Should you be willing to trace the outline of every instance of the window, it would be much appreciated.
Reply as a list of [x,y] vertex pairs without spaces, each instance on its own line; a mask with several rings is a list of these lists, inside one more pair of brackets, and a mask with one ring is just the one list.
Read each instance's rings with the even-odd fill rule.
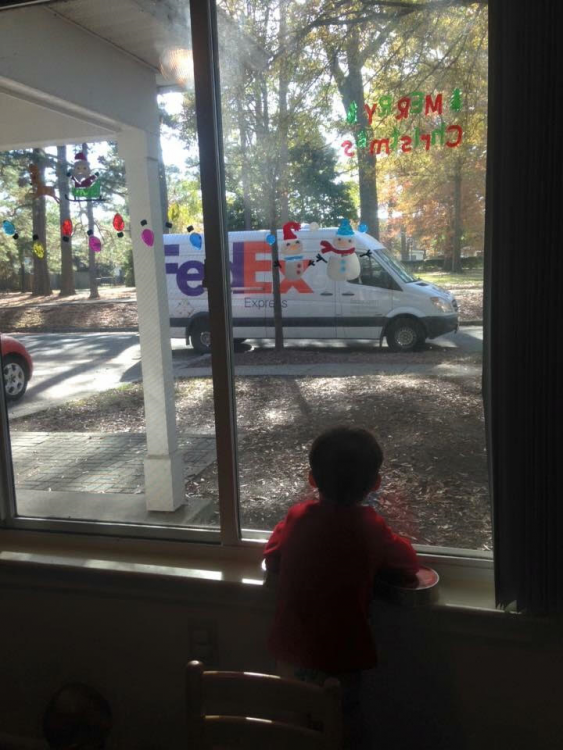
[[384,269],[378,261],[370,257],[360,258],[360,275],[355,279],[350,279],[351,283],[364,284],[362,285],[377,287],[384,289],[393,289],[393,280],[389,273]]
[[415,281],[415,277],[407,271],[403,265],[388,252],[384,249],[380,249],[377,254],[383,259],[383,263],[391,267],[397,274],[402,281],[406,283],[410,283]]
[[[386,481],[379,497],[371,498],[399,529],[422,545],[489,550],[491,539],[481,388],[482,263],[490,296],[485,372],[496,516],[497,570],[503,586],[502,601],[527,601],[535,569],[555,602],[559,579],[544,572],[544,540],[558,541],[561,533],[548,500],[561,482],[539,486],[537,477],[555,477],[549,446],[559,445],[554,429],[514,479],[507,470],[522,453],[517,434],[538,437],[557,400],[558,345],[545,321],[555,319],[557,260],[530,263],[528,247],[539,247],[536,260],[549,256],[556,231],[548,201],[559,192],[553,165],[560,164],[557,115],[553,112],[540,149],[521,152],[521,142],[538,144],[533,116],[551,96],[539,60],[556,59],[551,35],[557,11],[522,18],[497,4],[491,9],[492,77],[487,83],[488,18],[485,3],[338,4],[289,1],[244,4],[223,0],[208,25],[206,5],[192,2],[196,103],[194,107],[189,28],[154,15],[143,50],[114,29],[110,40],[103,18],[74,16],[73,3],[2,11],[2,106],[0,283],[12,289],[33,269],[38,278],[58,269],[54,247],[64,249],[65,224],[59,213],[59,147],[66,144],[69,167],[117,177],[104,185],[112,200],[95,210],[93,234],[88,200],[72,214],[77,275],[101,247],[118,247],[121,218],[133,237],[143,383],[105,399],[108,414],[117,424],[127,404],[136,408],[136,427],[142,430],[144,402],[148,445],[152,494],[174,500],[163,508],[142,509],[132,494],[89,491],[79,514],[52,488],[27,516],[23,511],[33,487],[17,486],[15,504],[3,493],[2,515],[9,527],[188,537],[198,529],[228,545],[240,542],[239,516],[245,537],[264,535],[296,497],[306,496],[306,448],[330,418],[375,426],[386,449]],[[49,301],[40,309],[12,304],[0,322],[3,333],[25,331],[31,354],[47,352],[42,392],[50,414],[34,417],[38,433],[62,433],[60,414],[74,413],[73,436],[56,452],[59,465],[71,465],[71,452],[91,429],[89,403],[52,403],[55,393],[66,402],[71,392],[66,364],[73,357],[73,380],[99,392],[106,335],[98,330],[85,355],[73,350],[72,330],[56,341],[38,325],[58,326]],[[343,262],[333,250],[342,219],[349,219],[360,271],[353,279],[334,278]],[[196,454],[193,444],[175,447],[174,411],[180,428],[218,443],[188,478],[179,465]],[[30,440],[31,457],[21,471],[40,476],[45,467],[43,444],[34,445],[10,406],[16,473],[18,440]],[[489,245],[483,254],[488,84],[492,91],[494,149],[488,169]],[[119,383],[138,377],[137,344],[120,347]],[[412,294],[425,299],[426,315],[390,320],[389,314]],[[539,294],[521,321],[513,308],[524,276]],[[365,271],[378,261],[400,289],[364,284]],[[20,389],[25,371],[4,346],[4,376]],[[159,202],[172,208],[178,238],[158,239],[166,217],[160,213]],[[191,343],[177,340],[169,351],[161,322],[167,318]],[[166,276],[185,292],[172,312],[165,288]],[[128,263],[103,263],[98,262],[100,284]],[[193,302],[209,293],[208,314],[196,318]],[[96,186],[74,184],[77,198],[96,198]],[[223,90],[215,88],[213,43],[217,45]],[[71,324],[84,323],[85,310],[73,302]],[[162,95],[160,116],[154,102],[154,72]],[[155,136],[159,116],[164,140],[160,160]],[[78,80],[74,48],[87,60]],[[135,436],[129,413],[120,432]],[[442,329],[463,322],[456,339]],[[158,180],[158,161],[167,165],[167,180]],[[173,399],[171,360],[179,377]],[[62,252],[60,264],[68,278],[68,253]],[[123,307],[123,328],[136,326]],[[122,160],[126,163],[129,193],[123,186]],[[103,303],[90,306],[105,320]],[[37,369],[26,397],[40,381]],[[232,351],[226,322],[233,320]],[[224,166],[225,190],[216,186]],[[345,224],[339,240],[351,240]]]
[[401,533],[423,546],[492,550],[486,448],[481,388],[483,265],[487,95],[487,11],[479,4],[433,8],[414,3],[405,14],[377,2],[363,7],[351,2],[338,6],[285,0],[280,3],[218,3],[221,35],[241,34],[241,43],[219,48],[226,202],[232,261],[244,265],[244,286],[232,275],[241,524],[246,535],[266,534],[294,502],[312,495],[307,483],[307,449],[319,431],[340,422],[368,427],[378,434],[386,454],[381,492],[369,499]]
[[[14,247],[33,271],[36,288],[53,274],[98,279],[101,303],[72,298],[67,306],[49,300],[33,336],[23,318],[12,317],[37,364],[27,395],[9,409],[16,489],[14,522],[26,525],[104,523],[109,531],[230,539],[264,537],[293,502],[312,493],[307,483],[307,448],[318,432],[338,421],[366,426],[378,433],[386,454],[382,491],[369,499],[402,532],[419,545],[491,550],[484,423],[480,389],[481,365],[487,39],[487,13],[481,5],[389,9],[385,3],[359,7],[349,1],[335,17],[332,5],[288,0],[252,3],[217,2],[221,140],[202,113],[212,81],[205,50],[199,49],[200,74],[194,79],[189,26],[195,35],[203,10],[176,28],[174,45],[156,41],[145,62],[159,69],[160,94],[156,103],[143,67],[124,68],[122,51],[137,54],[125,37],[92,44],[92,58],[104,64],[108,83],[94,65],[86,86],[98,90],[105,126],[90,111],[80,129],[72,119],[72,107],[89,107],[86,100],[71,101],[67,110],[53,107],[29,134],[17,132],[26,105],[14,80],[13,148],[4,148],[4,216],[22,238],[2,237],[9,264],[16,266]],[[75,25],[76,45],[88,31],[103,37],[102,19],[83,20],[69,4],[58,11]],[[53,41],[63,34],[60,18],[27,8],[32,29],[50,23]],[[200,187],[224,169],[223,211]],[[144,91],[134,110],[116,91]],[[134,274],[135,288],[115,289],[114,280]],[[68,136],[64,145],[45,145],[63,126]],[[223,323],[230,318],[233,353]],[[159,118],[160,143],[151,135]],[[70,60],[65,82],[75,80]],[[136,296],[139,327],[131,313]]]
[[[2,246],[1,264],[7,297],[2,319],[2,344],[15,489],[10,523],[20,527],[153,536],[218,540],[218,482],[208,482],[206,496],[199,490],[198,475],[217,460],[212,376],[213,366],[208,355],[203,357],[209,378],[181,377],[202,355],[186,345],[187,322],[202,288],[206,251],[203,241],[197,138],[180,138],[181,92],[169,90],[171,84],[194,88],[189,13],[174,25],[174,41],[163,44],[169,24],[156,11],[149,13],[151,45],[137,51],[123,29],[148,20],[141,10],[130,7],[122,29],[109,38],[101,10],[85,19],[74,4],[61,3],[56,14],[39,7],[2,11],[2,47],[13,51],[14,70],[2,69],[11,113],[0,137]],[[42,65],[37,52],[48,38],[53,60],[61,49],[59,74]],[[206,341],[206,326],[196,320],[190,336]],[[74,48],[90,62],[78,76]],[[24,86],[20,76],[31,58],[37,58]]]
[[[19,148],[4,150],[6,219],[20,228],[22,264],[32,264],[35,286],[61,267],[68,281],[68,256],[85,277],[89,265],[103,294],[98,309],[79,299],[66,306],[53,303],[50,317],[33,339],[19,323],[38,365],[27,395],[9,410],[16,485],[16,521],[23,524],[103,522],[124,531],[218,539],[217,530],[236,541],[239,515],[243,537],[264,537],[293,502],[312,493],[307,483],[307,448],[317,433],[337,421],[364,425],[378,433],[386,453],[383,490],[370,500],[403,533],[420,545],[491,549],[487,472],[480,382],[482,313],[454,336],[467,286],[478,309],[482,290],[487,41],[487,14],[481,5],[432,8],[414,4],[405,14],[377,4],[334,16],[330,6],[292,0],[245,3],[217,2],[218,56],[221,77],[222,159],[225,215],[200,192],[200,180],[212,179],[213,132],[202,126],[202,74],[194,85],[188,21],[174,32],[183,38],[148,55],[147,63],[161,69],[159,103],[146,94],[136,122],[94,72],[89,85],[98,88],[107,123],[100,133],[93,112],[80,134],[68,113],[62,115],[69,135],[65,146],[36,147],[49,141],[40,122]],[[123,90],[143,89],[141,69],[125,70],[119,48],[104,56],[102,43],[91,51]],[[88,309],[100,310],[104,321],[114,321],[116,308],[129,322],[130,333],[91,327],[92,335],[75,330]],[[110,300],[104,284],[134,273],[135,287]],[[99,32],[95,15],[86,30],[70,5],[59,11],[78,25],[74,33]],[[222,321],[231,315],[234,376]],[[31,199],[21,180],[31,162],[36,170]],[[150,136],[151,117],[160,119],[160,145]],[[127,294],[137,299],[139,331],[132,316]],[[56,359],[60,374],[54,381],[44,371]],[[48,16],[56,40],[61,21]],[[65,403],[54,389],[57,385],[72,397]],[[30,24],[46,18],[30,8]],[[55,108],[43,128],[54,129]],[[43,410],[32,414],[40,394]],[[229,233],[222,248],[223,220]],[[116,43],[130,53],[125,37]],[[70,326],[62,339],[55,329]],[[197,28],[199,8],[190,23]]]

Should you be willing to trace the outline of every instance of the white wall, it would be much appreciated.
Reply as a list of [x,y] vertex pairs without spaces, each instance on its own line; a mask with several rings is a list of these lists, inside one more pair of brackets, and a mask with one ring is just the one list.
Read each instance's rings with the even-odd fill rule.
[[[124,126],[131,126],[153,133],[158,133],[158,114],[155,107],[156,87],[155,72],[141,63],[137,62],[110,45],[55,15],[46,8],[29,7],[3,12],[0,25],[0,91],[23,98],[93,123],[95,128],[104,127],[111,131],[119,130]],[[25,145],[31,141],[41,143],[46,141],[45,128],[51,128],[43,118],[25,122]],[[0,111],[0,149],[14,143],[9,127],[15,121],[3,107]],[[35,140],[29,134],[34,125],[36,134]],[[51,144],[61,139],[50,139]]]
[[[201,623],[215,631],[217,667],[267,671],[274,667],[265,645],[273,604],[272,593],[255,586],[231,586],[218,582],[163,581],[95,573],[25,573],[0,569],[2,668],[0,672],[0,731],[39,736],[41,712],[52,693],[67,681],[80,680],[100,689],[113,706],[115,725],[108,748],[147,750],[189,748],[184,727],[184,664],[194,655],[189,636],[190,628]],[[555,750],[563,734],[563,713],[560,708],[560,678],[563,662],[560,628],[548,623],[527,622],[518,617],[446,611],[408,610],[381,604],[376,606],[374,626],[380,646],[380,666],[368,676],[366,696],[374,738],[374,748],[433,750]]]

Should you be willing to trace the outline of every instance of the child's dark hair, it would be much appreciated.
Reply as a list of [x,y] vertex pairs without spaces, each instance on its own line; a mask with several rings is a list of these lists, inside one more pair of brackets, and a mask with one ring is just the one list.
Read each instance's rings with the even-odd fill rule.
[[309,455],[311,471],[319,491],[323,498],[340,504],[349,505],[362,501],[375,484],[383,459],[383,452],[373,434],[365,429],[342,426],[327,430],[317,437],[313,443]]
[[71,683],[64,686],[53,696],[48,705],[43,718],[43,731],[50,748],[54,750],[65,750],[69,748],[103,748],[112,724],[111,710],[105,698],[96,690],[86,685],[79,683]]

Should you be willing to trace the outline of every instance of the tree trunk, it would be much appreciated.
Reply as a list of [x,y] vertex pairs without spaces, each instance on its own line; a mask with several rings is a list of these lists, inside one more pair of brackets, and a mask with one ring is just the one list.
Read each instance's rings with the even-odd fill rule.
[[[289,149],[288,144],[288,131],[289,127],[288,116],[288,105],[287,101],[289,82],[289,62],[287,54],[282,54],[279,61],[279,99],[278,114],[279,118],[278,129],[279,146],[278,150],[279,160],[278,174],[279,184],[278,194],[279,202],[280,224],[282,225],[289,221],[288,174]],[[280,16],[278,43],[280,50],[286,46],[288,37],[287,28],[288,0],[280,0],[279,12]]]
[[407,242],[406,231],[404,227],[401,227],[400,231],[401,251],[401,261],[408,261],[409,259],[408,245]]
[[341,72],[335,77],[346,113],[353,102],[357,103],[357,122],[354,126],[354,135],[366,130],[368,146],[355,149],[357,154],[360,201],[360,221],[368,226],[368,232],[378,240],[380,235],[378,212],[377,175],[376,155],[370,153],[369,144],[368,118],[364,108],[365,104],[362,73],[362,65],[359,53],[360,38],[357,27],[349,27],[346,42],[347,75]]
[[[33,256],[33,277],[32,296],[44,296],[52,294],[48,269],[46,237],[46,216],[45,195],[33,200],[32,205],[32,215],[34,242],[40,242],[43,248],[43,257],[40,259],[34,251]],[[40,181],[44,183],[45,173],[45,166],[44,155],[40,149],[34,148],[32,156],[32,162],[37,165],[39,172],[38,176]]]
[[68,193],[67,160],[66,146],[57,146],[57,175],[58,189],[60,201],[59,206],[59,214],[61,230],[61,286],[59,294],[60,297],[75,295],[73,258],[72,253],[72,238],[69,236],[67,241],[63,241],[62,225],[65,220],[70,219],[70,203],[63,197]]
[[250,181],[248,155],[247,130],[245,114],[243,106],[244,85],[246,78],[246,73],[244,69],[241,71],[242,81],[241,90],[236,102],[238,127],[241,146],[241,179],[243,196],[244,228],[248,230],[252,228],[252,220],[250,190]]
[[[97,280],[96,255],[95,251],[88,247],[89,271],[89,280],[90,292],[89,299],[97,299],[100,297],[98,289]],[[89,201],[85,203],[88,222],[88,238],[94,233],[95,229],[93,207],[93,203]],[[82,143],[82,151],[88,161],[88,147],[87,143]]]
[[[267,199],[266,215],[270,230],[277,238],[277,209],[276,200],[277,192],[276,169],[278,161],[275,151],[277,144],[276,134],[271,132],[269,115],[267,82],[262,74],[257,74],[256,79],[256,137],[258,142],[262,142],[266,156],[263,163],[264,193]],[[284,347],[280,283],[278,246],[276,241],[272,246],[271,254],[272,258],[272,279],[273,315],[275,338],[275,351],[281,351]]]
[[160,137],[158,140],[158,167],[159,187],[162,211],[162,227],[164,233],[169,233],[169,228],[165,226],[168,222],[169,201],[165,167]]
[[20,277],[21,291],[23,294],[26,290],[26,269],[24,261],[24,253],[23,249],[20,244],[20,246],[18,249],[18,255],[20,270]]
[[[284,349],[283,323],[281,297],[278,246],[277,239],[272,246],[272,280],[273,312],[275,343],[275,351],[279,352]],[[276,186],[275,163],[276,157],[274,155],[269,157],[269,170],[271,177],[268,194],[269,196],[269,227],[271,232],[277,237],[276,205],[277,185]]]
[[454,214],[452,258],[452,273],[462,273],[461,258],[462,230],[461,210],[462,194],[462,175],[461,162],[456,160],[454,176]]
[[[283,321],[281,300],[280,283],[280,276],[278,264],[279,260],[278,246],[277,241],[272,245],[272,279],[273,311],[275,342],[275,351],[279,352],[284,349]],[[277,230],[274,221],[271,224],[271,230],[277,238]]]

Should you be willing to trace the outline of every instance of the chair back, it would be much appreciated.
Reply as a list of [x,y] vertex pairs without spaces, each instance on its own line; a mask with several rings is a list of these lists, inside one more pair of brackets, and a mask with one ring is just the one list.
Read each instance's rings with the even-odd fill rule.
[[242,748],[252,750],[341,750],[342,737],[341,691],[338,680],[328,679],[322,687],[272,675],[243,672],[205,671],[201,662],[190,662],[187,667],[187,709],[190,750],[208,750],[212,748]]

